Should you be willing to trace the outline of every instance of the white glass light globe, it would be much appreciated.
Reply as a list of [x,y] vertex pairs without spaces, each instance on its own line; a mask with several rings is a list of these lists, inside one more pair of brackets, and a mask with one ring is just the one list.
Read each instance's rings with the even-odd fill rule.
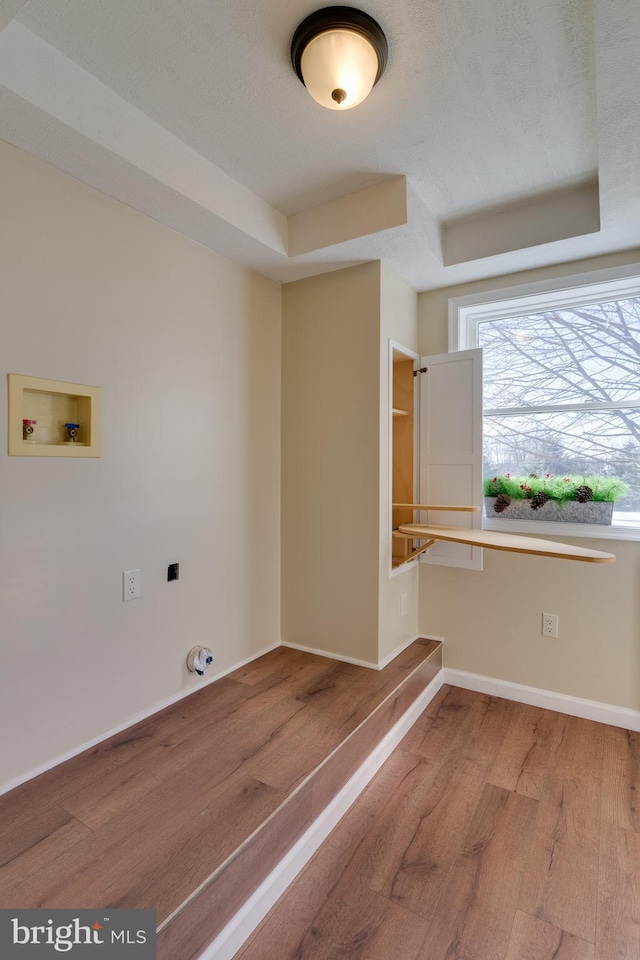
[[337,110],[349,109],[362,102],[369,94],[375,82],[379,65],[377,53],[369,41],[360,34],[346,29],[332,29],[320,34],[312,39],[304,49],[300,63],[305,85],[312,97],[323,106]]

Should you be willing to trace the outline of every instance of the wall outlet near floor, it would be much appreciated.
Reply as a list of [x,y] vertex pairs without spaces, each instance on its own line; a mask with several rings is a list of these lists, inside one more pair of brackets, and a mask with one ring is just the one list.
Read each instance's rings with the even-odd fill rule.
[[135,599],[140,598],[140,570],[123,571],[123,600],[124,602]]
[[542,613],[542,628],[541,632],[542,636],[550,638],[558,638],[558,615],[553,614]]

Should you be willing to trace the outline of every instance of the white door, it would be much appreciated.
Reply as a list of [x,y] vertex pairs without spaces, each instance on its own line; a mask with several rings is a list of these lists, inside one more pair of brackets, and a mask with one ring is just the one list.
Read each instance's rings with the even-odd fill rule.
[[[420,388],[420,502],[453,505],[469,505],[482,506],[482,349],[475,349],[421,358],[420,367],[428,369],[419,375]],[[420,557],[421,562],[481,570],[483,549],[464,544],[438,542]],[[430,511],[428,516],[422,512],[420,521],[435,525],[464,527],[478,529],[482,527],[482,513],[459,513]]]

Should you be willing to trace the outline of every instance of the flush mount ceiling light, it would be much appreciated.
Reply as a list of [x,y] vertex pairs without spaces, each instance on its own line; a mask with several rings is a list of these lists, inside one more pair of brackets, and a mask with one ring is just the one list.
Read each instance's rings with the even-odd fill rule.
[[296,30],[291,44],[291,59],[298,77],[318,103],[330,109],[346,110],[362,102],[382,75],[386,65],[388,50],[386,38],[379,24],[365,13],[350,7],[332,6],[317,11],[305,19]]

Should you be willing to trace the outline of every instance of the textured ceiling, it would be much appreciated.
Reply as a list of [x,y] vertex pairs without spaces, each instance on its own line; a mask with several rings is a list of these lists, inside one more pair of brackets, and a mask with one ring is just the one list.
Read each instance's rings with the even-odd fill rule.
[[[390,43],[389,65],[383,78],[362,106],[344,113],[324,110],[312,101],[289,66],[289,42],[298,23],[321,3],[275,0],[33,0],[0,0],[0,136],[205,243],[283,280],[373,257],[388,260],[419,289],[635,245],[640,224],[640,97],[640,5],[634,0],[403,0],[370,0],[365,9],[382,24]],[[296,254],[287,239],[294,213],[296,237],[305,232]],[[384,189],[406,177],[403,202],[395,189]],[[329,205],[311,218],[306,212],[319,205]]]

